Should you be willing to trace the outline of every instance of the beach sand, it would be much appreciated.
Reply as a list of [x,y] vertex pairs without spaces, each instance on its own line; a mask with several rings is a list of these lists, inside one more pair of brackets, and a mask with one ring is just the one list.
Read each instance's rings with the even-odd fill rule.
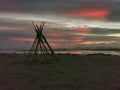
[[41,64],[33,63],[25,63],[23,62],[25,57],[25,55],[17,54],[0,54],[0,90],[120,90],[120,56],[105,55],[101,54],[91,55],[82,55],[60,54],[57,56],[61,59],[54,62],[47,63]]

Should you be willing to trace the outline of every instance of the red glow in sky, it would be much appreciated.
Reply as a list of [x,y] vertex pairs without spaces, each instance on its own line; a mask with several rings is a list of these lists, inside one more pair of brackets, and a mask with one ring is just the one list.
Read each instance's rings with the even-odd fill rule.
[[48,36],[57,37],[62,37],[64,36],[60,33],[49,33]]
[[83,9],[85,10],[75,11],[68,13],[68,15],[73,16],[78,16],[82,17],[91,18],[102,19],[107,18],[107,17],[111,12],[111,10],[107,9]]
[[93,30],[89,28],[78,28],[75,30],[81,33],[85,33],[86,34],[91,32]]
[[[75,30],[79,33],[82,33],[87,34],[91,32],[93,30],[90,28],[78,28]],[[76,36],[78,37],[74,37],[74,41],[80,41],[78,42],[84,41],[85,37],[86,36]]]
[[78,36],[73,38],[75,42],[76,41],[79,42],[83,41],[85,37],[83,36]]
[[34,39],[32,38],[25,38],[17,37],[13,37],[11,38],[10,39],[10,40],[21,41],[34,41]]
[[55,43],[50,43],[50,46],[53,47],[58,47],[59,45]]

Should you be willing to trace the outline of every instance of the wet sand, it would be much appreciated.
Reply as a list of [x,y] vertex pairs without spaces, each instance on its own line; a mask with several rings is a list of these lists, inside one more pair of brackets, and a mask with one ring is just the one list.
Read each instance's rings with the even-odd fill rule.
[[55,60],[57,61],[41,64],[33,63],[25,63],[23,62],[25,57],[25,55],[15,54],[0,54],[0,90],[120,90],[120,56],[105,55],[101,54],[91,55],[80,55],[62,54],[57,56],[60,58],[60,60]]

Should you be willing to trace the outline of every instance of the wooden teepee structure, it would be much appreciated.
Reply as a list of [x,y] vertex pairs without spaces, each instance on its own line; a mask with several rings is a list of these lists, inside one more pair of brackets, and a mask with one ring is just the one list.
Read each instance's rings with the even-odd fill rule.
[[36,34],[36,36],[33,43],[31,48],[28,53],[26,60],[27,62],[31,61],[38,62],[48,62],[48,60],[52,59],[50,60],[56,59],[57,59],[57,58],[53,50],[46,39],[46,38],[43,34],[42,32],[45,24],[45,22],[41,22],[41,24],[39,26],[34,24],[32,21]]

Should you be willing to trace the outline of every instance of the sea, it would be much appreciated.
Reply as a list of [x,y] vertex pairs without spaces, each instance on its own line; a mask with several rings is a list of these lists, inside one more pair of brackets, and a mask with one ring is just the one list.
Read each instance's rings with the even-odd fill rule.
[[120,51],[106,51],[92,50],[74,50],[72,51],[56,51],[56,53],[69,54],[78,54],[82,55],[93,54],[105,54],[118,55],[120,56]]
[[[106,54],[115,55],[119,55],[120,57],[120,51],[112,51],[108,50],[107,52],[107,50],[105,51],[101,50],[103,51],[95,50],[56,50],[55,53],[58,54],[77,54],[81,55],[94,54]],[[3,50],[1,51],[0,52],[1,53],[5,53],[9,54],[10,53],[14,53],[19,54],[26,53],[29,51],[19,51],[21,50],[17,51],[13,51],[9,50],[11,51],[7,50]]]

